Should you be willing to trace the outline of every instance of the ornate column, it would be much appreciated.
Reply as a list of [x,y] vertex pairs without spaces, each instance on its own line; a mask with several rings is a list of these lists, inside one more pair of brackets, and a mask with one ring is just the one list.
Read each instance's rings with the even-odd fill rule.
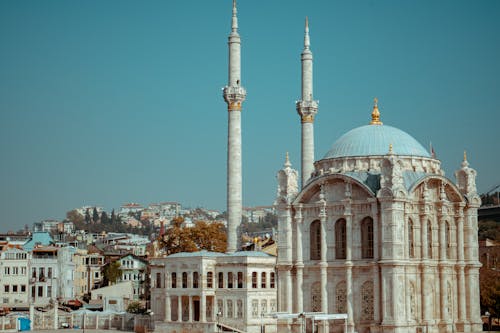
[[202,294],[200,298],[200,321],[202,322],[206,322],[206,295],[202,293]]
[[464,204],[459,204],[457,208],[457,212],[456,216],[457,222],[457,256],[458,262],[457,266],[458,298],[458,319],[459,323],[466,325],[466,297],[465,274],[464,269],[465,265],[464,258],[464,217],[463,212]]
[[304,268],[303,259],[303,250],[302,237],[303,227],[302,206],[300,203],[296,208],[295,218],[296,234],[296,242],[297,240],[296,249],[296,265],[295,263],[296,271],[296,307],[297,313],[303,312],[303,266]]
[[178,316],[178,320],[176,321],[181,322],[182,322],[182,316],[183,318],[182,311],[182,298],[179,294],[177,297]]
[[344,199],[344,214],[346,222],[346,262],[345,260],[346,273],[347,305],[348,325],[351,332],[354,330],[353,309],[353,292],[352,269],[353,264],[351,260],[352,260],[352,224],[351,199]]
[[171,301],[170,296],[167,292],[165,295],[165,322],[170,322],[171,320]]
[[379,248],[380,244],[379,225],[379,218],[377,202],[376,198],[372,198],[368,200],[371,204],[371,214],[373,221],[373,272],[374,294],[374,321],[379,324],[381,320],[381,313],[380,309],[381,295],[380,272],[380,269],[377,263],[379,259]]
[[321,311],[328,314],[328,301],[327,278],[327,251],[326,226],[327,220],[326,207],[326,203],[324,198],[323,189],[323,185],[321,186],[320,203],[321,206],[320,211],[320,222],[321,250],[320,256],[321,294]]

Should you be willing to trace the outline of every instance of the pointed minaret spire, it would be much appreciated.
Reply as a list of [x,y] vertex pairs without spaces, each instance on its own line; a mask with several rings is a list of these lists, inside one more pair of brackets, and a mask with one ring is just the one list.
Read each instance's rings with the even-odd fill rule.
[[228,216],[227,227],[227,252],[231,253],[239,250],[239,227],[241,223],[242,211],[242,170],[241,127],[241,116],[242,104],[246,96],[246,92],[241,83],[241,53],[240,46],[241,42],[240,37],[237,31],[238,27],[237,16],[236,1],[233,0],[231,32],[228,39],[229,53],[228,80],[228,84],[223,90],[223,95],[228,107],[228,144],[227,167],[227,212]]
[[304,44],[304,48],[301,55],[302,71],[302,99],[296,102],[296,109],[301,118],[302,128],[302,152],[301,171],[302,187],[305,186],[314,169],[314,129],[313,122],[318,109],[318,102],[313,99],[313,56],[310,47],[309,26],[307,16],[305,22]]
[[284,166],[286,168],[291,167],[291,164],[289,158],[289,154],[290,153],[286,152],[286,156]]
[[236,4],[236,0],[233,0],[232,18],[232,31],[233,33],[237,33],[238,27],[237,10]]
[[304,50],[309,50],[310,45],[309,28],[308,22],[308,18],[306,15],[305,24],[305,28],[304,45]]

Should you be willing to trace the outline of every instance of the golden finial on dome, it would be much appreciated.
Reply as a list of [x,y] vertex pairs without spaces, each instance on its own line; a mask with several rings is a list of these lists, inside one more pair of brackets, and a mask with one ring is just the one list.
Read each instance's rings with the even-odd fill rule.
[[380,125],[384,124],[380,121],[380,113],[378,109],[378,99],[376,98],[374,98],[374,104],[372,114],[371,113],[372,119],[370,123],[372,125]]
[[389,152],[387,153],[392,154],[393,154],[393,146],[391,142],[389,145]]

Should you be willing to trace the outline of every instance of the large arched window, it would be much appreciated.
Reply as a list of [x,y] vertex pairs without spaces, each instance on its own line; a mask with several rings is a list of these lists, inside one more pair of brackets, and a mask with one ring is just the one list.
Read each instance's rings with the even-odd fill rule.
[[321,310],[321,290],[320,283],[316,282],[312,284],[311,289],[311,311],[316,312],[320,312]]
[[446,258],[450,259],[451,249],[451,243],[450,230],[450,226],[448,221],[446,221],[445,224],[445,234],[446,254]]
[[413,223],[411,219],[409,219],[408,224],[408,248],[409,258],[414,258],[414,252],[415,254],[414,247],[414,236]]
[[312,222],[310,226],[310,259],[313,260],[320,260],[321,256],[321,227],[320,222],[321,221],[317,220],[313,222]]
[[337,284],[335,289],[335,293],[336,309],[337,313],[347,313],[347,296],[346,283],[347,282],[343,281]]
[[367,217],[362,221],[361,228],[362,250],[362,258],[373,258],[374,237],[373,234],[373,221],[371,217]]
[[361,287],[361,313],[362,319],[367,320],[373,320],[374,318],[374,301],[373,282],[371,281],[366,281]]
[[427,238],[428,254],[428,258],[432,259],[433,255],[432,250],[433,246],[432,241],[433,241],[432,228],[432,222],[429,220],[427,224],[427,229],[428,227],[427,234]]
[[335,249],[336,251],[335,255],[336,259],[346,259],[346,223],[345,219],[339,219],[335,224]]

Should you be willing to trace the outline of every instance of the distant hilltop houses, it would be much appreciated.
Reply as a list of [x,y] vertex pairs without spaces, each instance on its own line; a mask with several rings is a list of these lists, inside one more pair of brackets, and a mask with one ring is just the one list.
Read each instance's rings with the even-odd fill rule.
[[[108,212],[101,206],[84,206],[70,210],[64,220],[48,219],[34,223],[30,229],[27,225],[22,231],[0,234],[0,308],[15,310],[28,310],[31,304],[39,309],[50,308],[56,302],[61,306],[73,306],[77,303],[91,310],[111,308],[110,301],[114,311],[125,311],[131,302],[140,302],[144,308],[149,308],[150,292],[150,259],[166,257],[165,243],[161,243],[170,229],[175,227],[183,229],[194,227],[198,221],[203,221],[208,225],[219,223],[223,231],[226,224],[226,216],[223,211],[201,208],[186,208],[176,202],[163,202],[146,205],[132,202],[121,205],[119,209]],[[276,253],[276,245],[267,231],[264,237],[257,237],[253,234],[245,238],[241,247],[249,250],[266,248],[272,253]],[[244,207],[242,218],[244,222],[256,225],[274,211],[272,206]]]

